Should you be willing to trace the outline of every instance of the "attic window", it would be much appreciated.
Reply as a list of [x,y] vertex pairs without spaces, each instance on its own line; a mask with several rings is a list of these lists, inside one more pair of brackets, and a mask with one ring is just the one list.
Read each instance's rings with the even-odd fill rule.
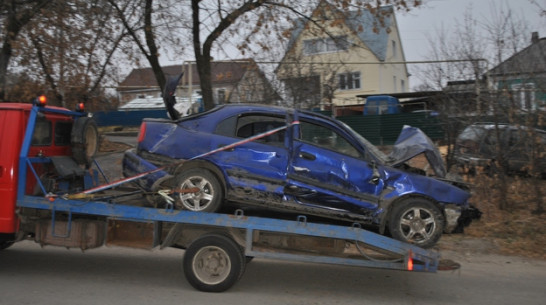
[[346,35],[342,36],[338,36],[333,38],[329,37],[328,38],[310,39],[304,41],[303,51],[305,55],[343,51],[347,50],[349,46],[349,43]]

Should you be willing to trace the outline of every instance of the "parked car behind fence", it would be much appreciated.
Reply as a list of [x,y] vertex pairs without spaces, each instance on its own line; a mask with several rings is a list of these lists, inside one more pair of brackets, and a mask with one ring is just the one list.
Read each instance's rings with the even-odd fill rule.
[[474,174],[476,168],[480,168],[489,173],[493,173],[500,169],[498,167],[499,164],[506,173],[533,174],[539,173],[544,176],[546,173],[546,131],[542,130],[507,124],[481,123],[475,123],[465,128],[459,135],[456,141],[454,152],[454,157],[457,165]]

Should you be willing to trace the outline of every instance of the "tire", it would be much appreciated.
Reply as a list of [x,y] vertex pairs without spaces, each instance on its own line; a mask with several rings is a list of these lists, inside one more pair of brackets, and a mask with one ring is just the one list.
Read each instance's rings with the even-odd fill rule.
[[186,250],[183,260],[183,270],[186,278],[191,285],[198,290],[206,292],[221,292],[230,288],[237,282],[244,272],[245,268],[245,259],[244,254],[240,247],[230,238],[226,236],[217,234],[213,234],[203,236],[193,242]]
[[89,117],[81,117],[76,119],[73,125],[71,133],[72,155],[75,161],[80,164],[90,165],[99,148],[99,137],[97,125],[93,118]]
[[426,199],[420,198],[410,198],[396,204],[391,211],[389,223],[388,227],[392,237],[400,241],[414,244],[423,248],[429,248],[435,245],[441,236],[445,225],[445,220],[443,215],[436,205]]
[[215,212],[219,210],[224,199],[223,190],[217,177],[208,170],[199,168],[194,168],[181,172],[176,178],[176,186],[178,189],[199,188],[199,192],[195,193],[180,193],[178,197],[177,204],[180,207],[187,210],[202,212]]

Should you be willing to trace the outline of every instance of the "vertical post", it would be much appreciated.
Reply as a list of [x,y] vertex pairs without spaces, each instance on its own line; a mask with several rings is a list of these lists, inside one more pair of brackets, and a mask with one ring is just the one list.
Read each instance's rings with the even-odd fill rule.
[[17,195],[17,200],[22,199],[24,195],[26,186],[27,160],[29,150],[31,143],[32,137],[35,125],[37,114],[39,110],[39,106],[34,105],[31,109],[28,119],[24,137],[19,156],[19,168],[18,172]]
[[193,79],[192,66],[192,62],[188,62],[187,64],[188,70],[188,87],[189,105],[191,106],[193,102],[192,99],[193,90],[192,87]]

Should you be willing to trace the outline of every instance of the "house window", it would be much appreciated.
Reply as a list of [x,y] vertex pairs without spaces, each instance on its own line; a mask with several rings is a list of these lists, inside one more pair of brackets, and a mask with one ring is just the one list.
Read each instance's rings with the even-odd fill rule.
[[396,76],[393,76],[393,92],[397,92],[397,80]]
[[523,84],[518,84],[512,85],[512,89],[514,96],[515,101],[519,103],[522,110],[536,110],[535,97],[535,83],[525,83]]
[[338,75],[339,81],[339,89],[342,90],[360,89],[361,87],[360,76],[360,72],[348,72],[350,73],[346,73],[340,74]]
[[400,81],[401,87],[401,92],[405,92],[406,91],[405,88],[406,88],[405,84],[405,80],[401,79]]
[[343,51],[348,50],[349,44],[347,40],[347,36],[338,36],[333,38],[329,37],[328,38],[312,39],[304,41],[303,51],[305,55]]
[[392,47],[392,51],[393,57],[397,57],[397,54],[396,43],[393,39],[391,42]]

